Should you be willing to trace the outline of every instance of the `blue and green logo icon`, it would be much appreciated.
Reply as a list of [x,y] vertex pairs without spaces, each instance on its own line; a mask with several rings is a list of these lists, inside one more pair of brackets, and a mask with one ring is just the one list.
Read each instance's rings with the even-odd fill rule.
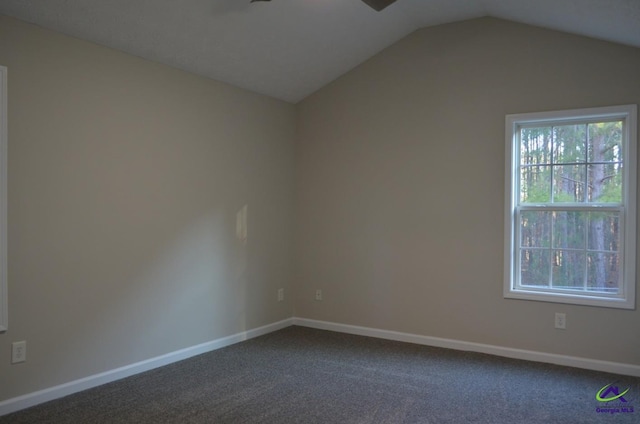
[[604,385],[600,390],[598,390],[595,397],[600,406],[596,407],[596,413],[601,414],[631,414],[635,412],[634,407],[629,401],[629,400],[633,402],[633,398],[626,399],[624,396],[631,392],[629,387],[623,390],[615,383]]
[[599,390],[596,394],[596,399],[600,402],[610,402],[616,400],[626,403],[628,401],[623,397],[630,389],[628,388],[621,393],[618,387],[611,384],[607,384]]

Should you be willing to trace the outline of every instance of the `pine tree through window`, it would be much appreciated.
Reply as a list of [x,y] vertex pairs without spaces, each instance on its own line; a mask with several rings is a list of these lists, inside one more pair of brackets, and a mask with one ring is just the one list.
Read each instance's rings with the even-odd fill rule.
[[510,115],[506,119],[507,157],[507,191],[505,261],[505,297],[626,308],[635,308],[635,259],[636,127],[637,107],[632,105],[615,107],[556,112]]

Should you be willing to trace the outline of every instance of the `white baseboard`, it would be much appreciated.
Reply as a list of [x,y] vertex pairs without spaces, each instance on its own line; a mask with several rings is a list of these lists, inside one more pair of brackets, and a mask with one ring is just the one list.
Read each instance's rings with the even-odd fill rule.
[[156,357],[136,363],[59,385],[0,402],[0,416],[14,412],[52,400],[95,387],[166,365],[250,339],[288,327],[293,325],[293,319],[289,318],[284,320],[211,341]]
[[631,376],[640,377],[640,366],[631,364],[620,363],[577,357],[533,351],[448,339],[418,335],[414,334],[349,325],[331,322],[293,317],[293,325],[302,326],[319,329],[391,340],[444,348],[490,354],[498,356],[559,365]]
[[618,363],[571,356],[561,355],[468,342],[358,326],[295,317],[180,350],[122,367],[0,402],[0,416],[14,412],[52,400],[95,387],[208,352],[279,330],[294,325],[351,334],[452,349],[490,354],[505,357],[547,363],[631,376],[640,377],[640,366],[631,364]]

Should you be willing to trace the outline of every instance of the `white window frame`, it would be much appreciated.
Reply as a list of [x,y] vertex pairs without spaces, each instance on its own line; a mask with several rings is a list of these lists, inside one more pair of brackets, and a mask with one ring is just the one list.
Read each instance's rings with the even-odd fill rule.
[[[637,157],[637,105],[624,105],[619,106],[506,115],[505,126],[506,143],[505,228],[504,298],[575,304],[626,309],[635,309],[636,269],[636,198],[637,181],[636,177]],[[560,123],[583,122],[592,119],[620,119],[624,121],[623,158],[623,203],[620,208],[623,224],[622,233],[622,273],[620,293],[615,296],[593,293],[576,293],[548,288],[542,289],[518,286],[520,253],[518,212],[520,195],[519,190],[520,166],[519,130],[522,126],[534,124],[546,125]]]
[[5,332],[8,328],[8,299],[7,276],[7,136],[8,138],[7,123],[7,68],[0,65],[0,332]]

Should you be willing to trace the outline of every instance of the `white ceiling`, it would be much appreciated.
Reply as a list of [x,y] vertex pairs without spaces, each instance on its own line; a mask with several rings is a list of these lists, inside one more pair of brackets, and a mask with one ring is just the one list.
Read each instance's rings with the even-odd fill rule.
[[0,12],[62,33],[90,41],[293,103],[297,102],[418,28],[484,16],[491,16],[603,39],[640,47],[640,0],[399,0],[381,12],[376,12],[359,0],[275,0],[250,4],[248,0],[0,0]]

